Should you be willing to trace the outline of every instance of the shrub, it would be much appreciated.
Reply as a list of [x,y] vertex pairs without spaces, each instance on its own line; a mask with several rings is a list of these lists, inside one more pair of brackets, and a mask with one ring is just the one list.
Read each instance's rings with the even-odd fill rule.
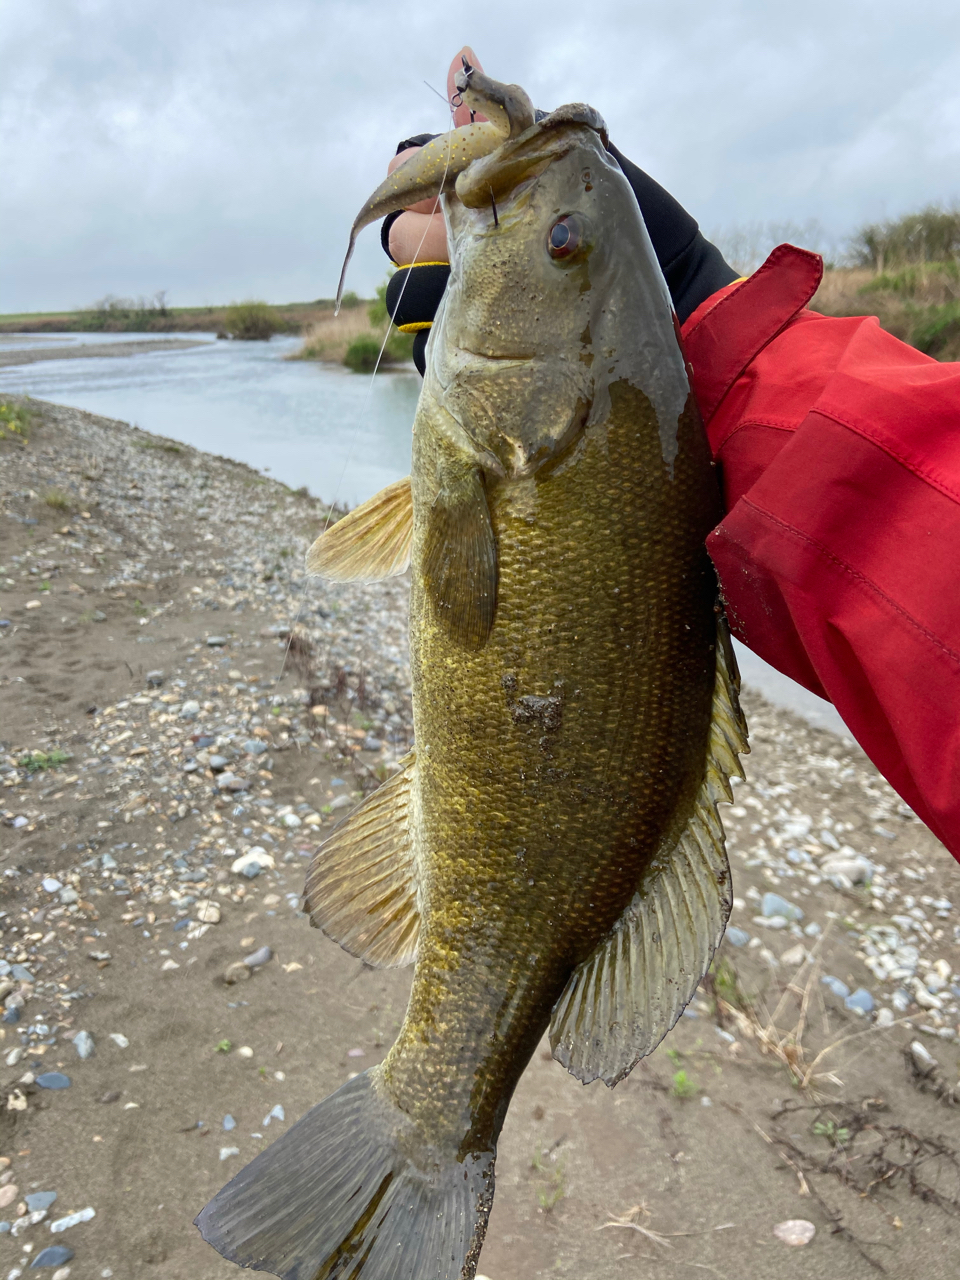
[[247,341],[266,341],[283,327],[274,309],[263,301],[248,300],[244,302],[231,305],[226,311],[224,323],[227,331],[235,339]]
[[[360,335],[349,346],[344,357],[344,364],[354,372],[363,373],[370,373],[375,370],[380,354],[381,343],[374,335]],[[389,358],[385,350],[384,359]]]
[[68,495],[61,490],[55,488],[51,488],[44,493],[43,498],[45,504],[55,510],[64,511],[70,510],[72,506],[72,502]]
[[947,209],[939,205],[929,205],[925,209],[880,223],[870,224],[860,229],[850,242],[851,255],[858,265],[869,266],[881,273],[889,269],[918,263],[943,262],[960,259],[960,208]]

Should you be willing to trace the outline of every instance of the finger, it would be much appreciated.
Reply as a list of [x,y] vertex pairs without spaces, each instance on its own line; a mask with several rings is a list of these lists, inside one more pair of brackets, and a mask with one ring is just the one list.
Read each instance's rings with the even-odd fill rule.
[[449,258],[445,225],[442,215],[432,216],[405,211],[391,226],[389,238],[390,255],[395,262],[404,266],[417,262],[447,262]]
[[[452,103],[457,92],[454,80],[455,75],[463,69],[463,57],[472,66],[483,72],[483,68],[470,46],[464,46],[457,54],[452,61],[447,76],[447,91],[448,101]],[[464,105],[455,109],[453,118],[455,127],[460,127],[471,123],[471,116],[469,108]],[[477,112],[473,118],[477,121],[483,121],[488,118]]]

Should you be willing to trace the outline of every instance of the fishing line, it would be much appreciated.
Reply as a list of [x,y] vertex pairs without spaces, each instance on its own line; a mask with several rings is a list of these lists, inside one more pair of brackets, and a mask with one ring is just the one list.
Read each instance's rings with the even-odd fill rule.
[[[372,396],[376,377],[387,344],[393,332],[394,326],[392,317],[388,314],[388,325],[367,388],[366,394],[359,415],[359,423],[363,422],[367,414]],[[273,688],[274,695],[283,676],[292,643],[294,628],[300,624],[310,578],[305,574],[295,618],[291,626],[280,669]],[[353,457],[356,443],[356,429],[350,436],[347,454],[342,467],[332,502],[328,504],[327,513],[320,536],[326,532],[337,503],[345,476]],[[441,185],[441,192],[436,198],[433,209],[428,217],[432,219],[438,211],[449,168],[452,150],[452,139],[448,136],[444,169]],[[416,263],[431,225],[428,219],[411,262]],[[410,277],[409,272],[403,280],[394,313],[398,310]],[[452,123],[454,118],[454,108],[447,98],[443,99],[449,109]],[[424,81],[428,88],[437,93],[435,89]]]
[[[188,948],[177,948],[183,958],[177,962],[183,969],[180,978],[174,982],[175,992],[172,1013],[157,1052],[158,1071],[165,1072],[170,1059],[170,1044],[175,1028],[179,1025],[187,994],[186,979],[191,959],[198,962],[199,956],[188,957],[183,954]],[[272,690],[274,697],[284,673],[293,638],[294,630],[299,624],[303,613],[309,578],[305,575],[295,618],[291,626],[280,669]],[[376,376],[387,344],[394,328],[392,320],[388,315],[388,325],[359,415],[359,422],[363,422],[368,411]],[[328,508],[322,532],[326,532],[336,506],[347,470],[352,460],[356,437],[355,432],[342,468],[333,499]],[[144,1136],[147,1102],[137,1105],[141,1113],[133,1127],[132,1150],[137,1151]],[[447,153],[441,187],[445,184],[451,157],[451,140],[448,138]],[[413,258],[415,263],[431,226],[428,220]],[[151,926],[153,938],[158,944],[163,941],[157,926]],[[206,1122],[211,1133],[215,1131],[216,1117]],[[401,302],[409,276],[403,282],[397,305]],[[431,216],[439,209],[441,198],[438,194]],[[202,900],[219,904],[213,895]],[[453,119],[453,107],[444,99]],[[198,920],[198,925],[206,922]]]

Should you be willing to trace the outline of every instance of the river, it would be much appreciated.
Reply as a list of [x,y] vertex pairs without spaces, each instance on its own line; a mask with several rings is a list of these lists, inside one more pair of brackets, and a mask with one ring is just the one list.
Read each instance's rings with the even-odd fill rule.
[[[409,472],[411,429],[421,381],[412,366],[371,377],[354,374],[339,366],[285,359],[301,344],[299,338],[275,337],[269,343],[218,341],[211,334],[143,334],[0,335],[0,351],[66,343],[70,346],[176,338],[200,340],[189,349],[148,351],[121,357],[73,358],[0,368],[0,391],[26,394],[114,418],[215,454],[240,460],[296,488],[304,485],[319,498],[352,506]],[[744,680],[775,703],[799,713],[813,725],[852,737],[834,707],[780,674],[741,645],[736,646]]]

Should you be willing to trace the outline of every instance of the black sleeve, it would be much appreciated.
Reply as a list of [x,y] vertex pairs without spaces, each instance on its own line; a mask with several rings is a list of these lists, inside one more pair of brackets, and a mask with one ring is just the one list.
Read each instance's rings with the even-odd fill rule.
[[635,194],[656,254],[670,292],[681,325],[707,297],[738,278],[738,273],[726,263],[718,249],[703,237],[695,220],[670,194],[635,164],[622,155],[614,145],[608,143],[608,150],[616,159]]

